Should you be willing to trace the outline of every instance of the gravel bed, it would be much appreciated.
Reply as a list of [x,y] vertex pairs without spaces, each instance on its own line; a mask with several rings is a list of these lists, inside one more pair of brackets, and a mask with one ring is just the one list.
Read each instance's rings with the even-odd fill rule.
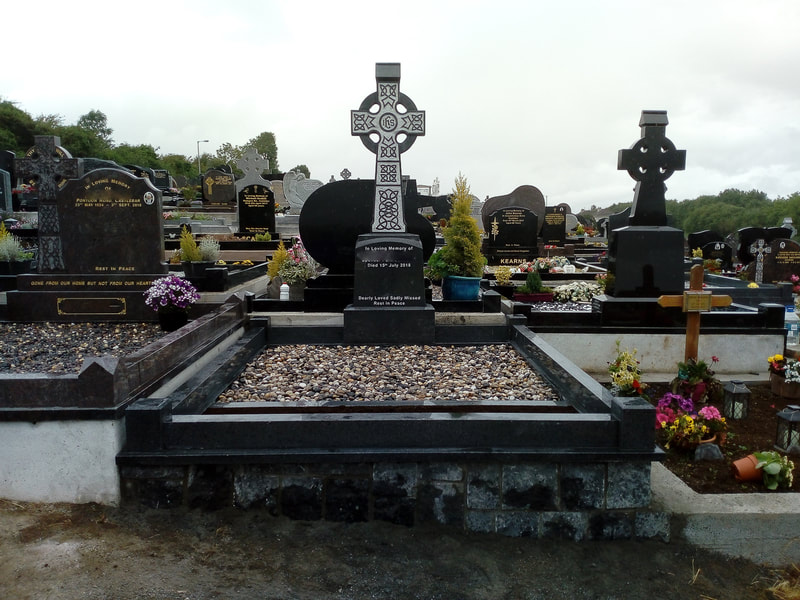
[[382,400],[387,401],[497,400],[535,401],[556,401],[558,395],[527,364],[509,344],[486,346],[326,346],[292,345],[267,349],[247,366],[245,370],[219,398],[219,402],[268,401],[272,402],[305,401],[313,402]]
[[109,355],[120,357],[133,353],[166,334],[154,323],[16,323],[2,322],[0,326],[0,373],[38,373],[61,374],[79,372],[85,358]]

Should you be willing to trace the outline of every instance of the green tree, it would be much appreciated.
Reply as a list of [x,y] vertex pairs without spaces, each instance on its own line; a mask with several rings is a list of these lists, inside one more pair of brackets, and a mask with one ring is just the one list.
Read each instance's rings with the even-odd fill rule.
[[102,111],[96,110],[91,111],[80,117],[77,122],[77,126],[94,134],[100,140],[101,140],[110,148],[113,144],[111,137],[113,131],[108,125],[106,116]]
[[301,164],[296,166],[292,169],[290,170],[297,172],[301,172],[307,177],[305,178],[310,178],[310,171],[306,165],[305,164]]
[[36,132],[36,124],[30,115],[17,107],[15,103],[0,98],[0,150],[9,150],[19,155],[23,154],[33,145]]
[[58,127],[55,132],[61,139],[61,145],[74,157],[79,158],[92,157],[104,159],[109,159],[109,147],[104,140],[98,137],[92,132],[76,125]]
[[275,135],[271,132],[263,132],[255,137],[250,139],[241,149],[243,151],[249,148],[255,148],[261,155],[266,157],[269,161],[270,173],[277,174],[281,172],[279,168],[278,159],[278,152]]
[[167,154],[160,157],[165,169],[169,171],[171,175],[176,176],[183,175],[181,176],[191,177],[197,174],[197,165],[193,158],[177,154]]
[[131,145],[123,143],[108,151],[108,158],[116,162],[121,165],[135,165],[148,168],[156,169],[160,169],[164,168],[163,162],[157,152],[158,149],[148,144]]
[[478,277],[482,275],[485,264],[485,260],[481,253],[481,235],[476,222],[471,215],[471,209],[472,199],[466,177],[460,173],[455,181],[455,188],[451,198],[451,215],[448,225],[441,231],[445,241],[445,246],[438,251],[442,260],[448,267],[448,275],[454,275],[470,277]]

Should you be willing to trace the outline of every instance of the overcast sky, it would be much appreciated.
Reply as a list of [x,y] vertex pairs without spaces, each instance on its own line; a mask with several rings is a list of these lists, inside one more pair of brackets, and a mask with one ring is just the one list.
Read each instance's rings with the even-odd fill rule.
[[350,111],[375,89],[375,62],[399,62],[402,66],[401,90],[426,114],[426,133],[402,157],[402,171],[425,186],[439,178],[442,193],[449,192],[459,171],[467,177],[473,193],[481,198],[509,193],[520,184],[537,185],[551,206],[565,201],[574,210],[632,200],[634,180],[616,168],[617,152],[640,139],[638,123],[642,109],[668,110],[667,137],[687,153],[686,168],[668,179],[667,199],[683,200],[732,188],[761,190],[774,199],[800,190],[800,0],[542,1],[332,1],[140,0],[134,3],[28,0],[4,4],[2,11],[4,56],[0,77],[0,96],[33,115],[59,113],[69,125],[94,108],[105,112],[116,143],[151,144],[160,152],[195,156],[199,139],[201,152],[213,152],[226,141],[238,146],[266,130],[276,134],[281,169],[307,164],[313,178],[326,182],[347,167],[355,177],[374,178],[374,157],[350,132]]

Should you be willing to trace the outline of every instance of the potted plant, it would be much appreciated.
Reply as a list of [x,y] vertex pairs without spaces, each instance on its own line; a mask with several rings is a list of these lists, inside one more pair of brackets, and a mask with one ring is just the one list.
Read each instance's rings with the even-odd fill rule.
[[659,433],[659,438],[667,449],[672,448],[687,450],[694,450],[700,443],[716,443],[720,446],[724,445],[727,432],[727,422],[715,406],[706,406],[696,413],[692,400],[676,393],[668,392],[659,399],[656,408],[656,428]]
[[0,275],[15,275],[28,272],[31,270],[33,259],[33,253],[24,249],[17,237],[7,231],[4,223],[0,222]]
[[289,285],[290,296],[290,300],[302,300],[307,280],[317,275],[317,263],[307,253],[300,238],[296,237],[291,248],[286,251],[286,256],[282,261],[277,270],[277,276],[280,277],[281,281]]
[[[711,399],[719,399],[722,392],[722,385],[715,377],[715,372],[703,361],[690,358],[683,362],[678,362],[678,375],[671,381],[671,388],[674,393],[678,393],[691,398],[695,404],[704,403]],[[720,360],[716,356],[712,356],[711,361],[713,365]]]
[[647,387],[641,380],[641,371],[639,367],[639,361],[636,359],[637,349],[629,350],[628,349],[622,350],[620,346],[620,340],[616,340],[616,356],[614,361],[610,362],[608,368],[608,372],[611,378],[611,390],[614,395],[624,397],[630,397],[645,396],[644,392]]
[[471,215],[472,200],[466,178],[460,174],[455,181],[455,188],[452,199],[451,216],[447,225],[442,232],[446,244],[429,258],[426,273],[432,280],[442,280],[442,292],[444,300],[477,300],[480,292],[480,283],[486,261],[481,252],[481,233]]
[[794,359],[787,359],[781,353],[768,357],[770,380],[772,392],[784,398],[791,399],[796,399],[800,398],[800,362]]
[[597,283],[585,281],[574,281],[556,287],[552,290],[553,294],[553,300],[557,302],[590,302],[594,296],[601,295],[601,288]]
[[515,287],[511,282],[512,276],[512,269],[508,266],[503,265],[496,267],[494,273],[495,283],[492,287],[493,290],[508,298],[512,298]]
[[182,227],[180,241],[180,255],[184,273],[187,278],[200,278],[205,277],[205,272],[208,267],[213,265],[219,257],[220,251],[219,242],[211,238],[207,237],[202,239],[199,246],[192,234],[187,227]]
[[513,297],[514,301],[527,302],[549,302],[553,300],[553,294],[551,289],[543,285],[540,273],[537,269],[528,270],[525,284],[516,288]]
[[188,322],[188,308],[200,299],[196,289],[189,281],[176,275],[170,275],[165,277],[155,280],[144,294],[146,305],[158,313],[158,317],[161,328],[165,331],[174,331]]
[[785,456],[780,454],[776,451],[754,452],[755,457],[758,461],[756,468],[761,470],[764,484],[767,489],[773,491],[780,487],[787,488],[791,488],[793,481],[793,475],[794,463]]

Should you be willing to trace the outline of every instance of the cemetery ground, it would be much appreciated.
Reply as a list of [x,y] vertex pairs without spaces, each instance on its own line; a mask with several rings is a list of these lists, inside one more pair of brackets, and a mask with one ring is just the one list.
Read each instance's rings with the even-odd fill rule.
[[545,599],[550,600],[672,598],[732,600],[797,598],[775,594],[768,589],[779,584],[797,587],[798,571],[771,570],[741,559],[731,560],[680,542],[639,541],[573,542],[506,537],[495,534],[466,534],[439,526],[407,527],[378,522],[347,524],[324,521],[293,521],[261,511],[241,511],[231,508],[213,512],[183,509],[160,510],[129,506],[118,508],[98,505],[32,504],[0,500],[0,598],[26,599],[204,600],[209,599],[412,599]]

